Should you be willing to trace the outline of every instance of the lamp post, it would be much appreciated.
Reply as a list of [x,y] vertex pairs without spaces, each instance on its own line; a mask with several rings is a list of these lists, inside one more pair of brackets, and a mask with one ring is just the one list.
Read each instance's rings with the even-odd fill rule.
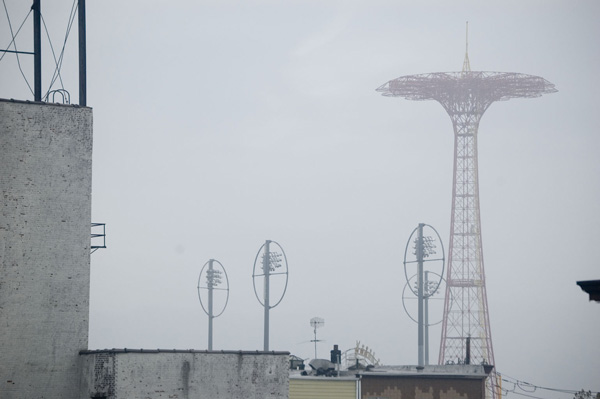
[[[253,282],[255,294],[258,300],[264,306],[264,351],[269,351],[269,311],[280,303],[287,289],[288,277],[288,268],[287,259],[282,247],[276,241],[266,240],[264,244],[260,247],[255,259],[253,271]],[[271,305],[270,291],[271,289],[271,277],[278,275],[285,275],[285,286],[280,298],[274,305]],[[261,299],[257,292],[257,277],[263,277],[263,294]],[[257,268],[259,256],[263,252],[259,268],[263,271],[257,274]],[[281,252],[276,252],[271,250],[272,245],[277,246]],[[281,267],[283,271],[278,271]]]
[[[416,284],[411,290],[417,298],[417,311],[418,337],[418,366],[421,367],[429,363],[428,332],[429,323],[428,318],[428,298],[436,292],[441,283],[444,264],[443,247],[442,248],[442,257],[437,259],[431,259],[430,256],[436,254],[436,247],[435,243],[436,239],[430,236],[426,236],[423,232],[425,228],[432,229],[441,245],[441,240],[436,230],[431,226],[420,222],[417,227],[412,232],[407,243],[404,260],[404,268],[407,284],[416,276]],[[439,281],[429,281],[430,270],[425,270],[425,263],[441,261],[441,268],[440,273],[431,273],[439,276]],[[415,262],[417,267],[416,273],[412,278],[408,278],[407,265]],[[413,242],[413,250],[414,260],[407,260],[410,242]]]
[[[223,266],[218,260],[210,259],[203,267],[200,273],[198,284],[198,293],[200,302],[203,309],[208,316],[208,350],[213,350],[213,319],[221,315],[227,306],[229,294],[229,284],[227,274]],[[227,294],[224,306],[220,313],[214,314],[214,290],[219,290],[226,291]],[[207,291],[207,308],[204,307],[201,292]],[[225,282],[225,287],[218,287],[223,283],[223,279]],[[204,281],[205,285],[202,285],[203,276],[205,277]]]

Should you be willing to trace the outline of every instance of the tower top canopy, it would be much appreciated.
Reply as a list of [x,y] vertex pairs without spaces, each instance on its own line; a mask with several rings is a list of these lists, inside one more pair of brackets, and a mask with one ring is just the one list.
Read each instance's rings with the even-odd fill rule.
[[511,98],[532,98],[557,91],[552,83],[538,76],[516,73],[476,71],[464,71],[462,72],[441,72],[403,76],[389,81],[375,90],[385,96],[396,97],[401,97],[411,100],[429,100],[446,101],[451,97],[458,101],[476,98],[488,102],[507,100]]

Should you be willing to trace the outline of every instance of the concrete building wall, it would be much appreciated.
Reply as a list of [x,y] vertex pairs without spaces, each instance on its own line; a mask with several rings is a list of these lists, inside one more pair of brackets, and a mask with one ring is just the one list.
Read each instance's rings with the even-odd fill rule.
[[81,398],[131,399],[187,398],[202,399],[228,399],[245,398],[266,399],[270,398],[287,399],[289,386],[289,352],[237,352],[108,350],[82,352],[82,373]]
[[88,108],[0,100],[0,399],[78,398],[79,351],[87,348],[89,303],[92,136],[92,110]]

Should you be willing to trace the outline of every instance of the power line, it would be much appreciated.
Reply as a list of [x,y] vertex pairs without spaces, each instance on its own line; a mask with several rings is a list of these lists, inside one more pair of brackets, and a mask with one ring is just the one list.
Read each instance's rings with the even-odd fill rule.
[[[28,13],[25,17],[16,33],[12,38],[10,42],[6,47],[6,49],[10,48],[10,47],[13,43],[18,35],[21,29],[27,20],[32,11],[32,9],[30,9]],[[8,52],[6,50],[0,57],[0,62]],[[6,9],[6,4],[4,3],[5,10],[8,15],[8,11]]]
[[[519,395],[535,398],[544,399],[529,394],[536,392],[538,390],[542,390],[566,394],[570,395],[574,395],[582,390],[561,389],[557,388],[546,387],[540,386],[524,381],[515,378],[501,373],[495,373],[500,377],[502,381],[513,385],[512,389],[507,389],[500,386],[494,384],[494,388],[499,388],[508,395],[508,393],[513,393]],[[592,392],[592,394],[597,394],[597,392]],[[517,391],[517,389],[521,390],[522,392]]]
[[[59,59],[57,62],[50,38],[46,29],[46,31],[52,52],[54,59],[56,67],[51,80],[46,97],[47,98],[57,78],[60,79],[61,86],[64,90],[64,87],[60,73],[64,56],[66,45],[76,14],[77,8],[77,0],[74,0],[70,13],[62,49],[60,53]],[[44,27],[46,28],[45,22],[44,23]],[[43,22],[43,16],[42,19]]]
[[[19,54],[15,40],[16,36],[13,31],[12,25],[9,14],[6,4],[5,0],[3,0],[3,3],[11,35],[12,39],[7,49],[9,48],[11,44],[14,46],[18,67],[24,79],[32,94],[34,93],[23,71],[20,63]],[[19,33],[23,25],[31,13],[31,8],[18,30],[17,34]],[[4,56],[5,52],[0,59],[1,60]]]
[[[64,85],[62,80],[62,76],[60,74],[60,66],[56,58],[56,57],[50,36],[43,15],[41,15],[41,19],[47,36],[50,47],[54,60],[56,68],[53,74],[53,78],[52,79],[49,87],[49,91],[50,91],[55,80],[55,75],[57,75],[59,79],[61,84],[61,89],[62,87],[64,90]],[[61,64],[62,62],[62,53],[61,55]],[[47,92],[46,96],[46,98],[48,94]]]

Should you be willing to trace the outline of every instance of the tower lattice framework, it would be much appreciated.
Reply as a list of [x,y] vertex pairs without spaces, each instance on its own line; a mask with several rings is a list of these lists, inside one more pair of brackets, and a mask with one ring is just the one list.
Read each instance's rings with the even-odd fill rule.
[[[436,100],[442,105],[452,120],[454,133],[454,164],[451,224],[445,299],[439,360],[439,364],[467,362],[467,338],[470,338],[470,363],[495,365],[487,300],[482,246],[479,189],[477,139],[479,123],[484,113],[493,102],[517,98],[529,98],[556,91],[553,84],[540,77],[516,73],[471,71],[467,54],[462,71],[413,75],[405,76],[390,81],[376,89],[385,96],[402,97],[411,100]],[[492,389],[492,382],[488,379],[487,396],[495,398],[497,394],[496,389]]]

